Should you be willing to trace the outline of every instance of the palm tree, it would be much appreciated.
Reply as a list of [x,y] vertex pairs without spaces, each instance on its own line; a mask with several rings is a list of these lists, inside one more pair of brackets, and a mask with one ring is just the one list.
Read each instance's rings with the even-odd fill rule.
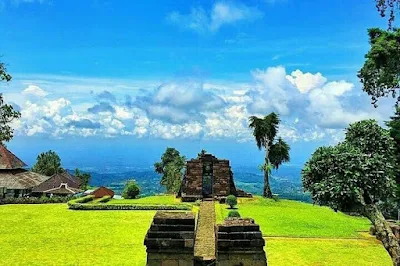
[[281,164],[290,160],[289,152],[290,148],[288,144],[280,137],[275,143],[274,141],[276,137],[280,120],[276,113],[272,112],[272,113],[268,115],[263,118],[259,118],[255,116],[251,116],[249,119],[249,127],[253,129],[253,134],[255,138],[257,146],[260,150],[264,148],[265,150],[265,162],[262,168],[264,175],[264,183],[263,196],[268,198],[272,198],[272,193],[269,182],[269,177],[271,170],[271,168],[278,169]]

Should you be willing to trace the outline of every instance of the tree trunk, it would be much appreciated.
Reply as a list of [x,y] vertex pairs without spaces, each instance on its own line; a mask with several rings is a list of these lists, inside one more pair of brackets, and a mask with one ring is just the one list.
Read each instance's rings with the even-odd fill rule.
[[268,155],[269,151],[269,147],[267,144],[265,148],[266,150],[265,160],[264,175],[264,182],[263,197],[268,198],[272,198],[272,192],[270,187],[269,178],[268,165],[269,167],[269,160]]
[[400,250],[399,239],[396,238],[393,233],[392,230],[379,209],[375,205],[371,204],[365,206],[365,215],[372,223],[375,226],[377,239],[381,241],[391,257],[393,261],[393,266],[400,266]]

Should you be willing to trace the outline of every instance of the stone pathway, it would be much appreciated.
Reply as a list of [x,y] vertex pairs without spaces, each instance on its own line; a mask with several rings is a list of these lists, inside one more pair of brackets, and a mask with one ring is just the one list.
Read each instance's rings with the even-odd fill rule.
[[201,201],[198,217],[197,230],[194,251],[195,261],[195,265],[211,265],[211,263],[215,262],[216,257],[215,238],[215,220],[216,222],[215,213],[214,201]]

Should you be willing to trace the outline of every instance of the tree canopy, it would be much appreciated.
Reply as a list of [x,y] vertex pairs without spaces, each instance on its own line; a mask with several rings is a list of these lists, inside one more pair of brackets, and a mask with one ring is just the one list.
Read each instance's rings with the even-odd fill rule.
[[124,189],[122,193],[122,196],[126,199],[135,199],[139,194],[140,193],[140,189],[136,183],[136,181],[134,180],[129,180],[125,185]]
[[[4,101],[2,93],[0,93],[0,143],[6,142],[10,141],[13,137],[13,132],[14,132],[10,125],[13,120],[16,119],[20,118],[21,115],[19,111],[14,110],[13,106],[8,104],[5,104]],[[0,62],[0,81],[4,81],[7,82],[11,81],[12,78],[10,74],[8,73],[4,63]]]
[[91,174],[90,173],[86,173],[81,171],[77,168],[76,167],[74,174],[81,182],[81,184],[80,188],[84,190],[86,190],[88,188],[89,182],[91,178]]
[[180,152],[174,148],[168,147],[161,157],[161,161],[154,164],[155,171],[160,174],[162,174],[160,184],[166,187],[168,193],[178,192],[181,184],[182,178],[182,171],[185,165],[185,157],[180,155]]
[[388,17],[388,21],[389,29],[391,29],[393,25],[395,18],[396,13],[396,9],[400,9],[400,0],[375,0],[376,2],[376,6],[378,11],[382,17]]
[[389,201],[395,197],[395,170],[396,164],[394,154],[395,144],[388,131],[380,127],[375,120],[367,120],[353,123],[347,130],[345,141],[335,146],[317,148],[311,158],[305,165],[302,171],[302,179],[304,188],[310,192],[314,201],[319,204],[331,207],[335,210],[348,211],[357,211],[371,220],[378,232],[377,236],[381,240],[393,259],[395,266],[400,264],[400,247],[390,228],[386,222],[379,207],[379,203]]
[[371,96],[372,102],[376,108],[377,104],[378,98],[383,97],[392,96],[393,98],[397,98],[397,103],[400,102],[399,88],[400,62],[400,29],[396,29],[393,31],[387,31],[376,28],[368,29],[370,44],[371,46],[369,51],[366,55],[366,60],[358,75],[363,86],[363,90]]
[[32,171],[48,176],[51,176],[57,173],[60,173],[64,170],[61,166],[61,160],[57,153],[51,150],[48,151],[40,154],[39,154],[36,162],[32,169]]

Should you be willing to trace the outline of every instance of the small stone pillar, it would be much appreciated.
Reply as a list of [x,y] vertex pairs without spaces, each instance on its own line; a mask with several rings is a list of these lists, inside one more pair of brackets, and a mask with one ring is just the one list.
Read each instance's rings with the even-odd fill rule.
[[217,225],[216,231],[217,237],[217,266],[230,266],[234,265],[247,266],[267,266],[267,258],[264,249],[265,241],[262,237],[262,234],[259,228],[259,225],[255,224],[253,219],[229,218],[222,224]]
[[154,217],[151,226],[146,235],[144,242],[144,244],[147,248],[147,266],[193,266],[195,218],[192,212],[178,212],[158,211]]

